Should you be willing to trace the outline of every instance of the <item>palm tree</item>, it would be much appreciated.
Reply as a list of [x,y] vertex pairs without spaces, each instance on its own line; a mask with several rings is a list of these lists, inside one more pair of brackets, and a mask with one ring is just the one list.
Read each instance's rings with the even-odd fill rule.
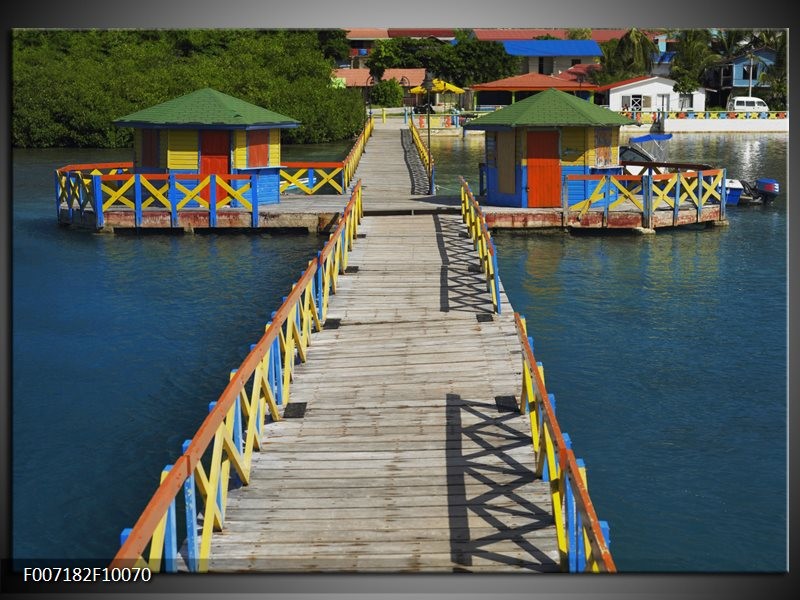
[[781,110],[786,107],[787,89],[787,75],[786,71],[787,59],[786,30],[762,30],[756,34],[755,39],[765,47],[774,50],[776,54],[775,62],[764,69],[758,78],[767,88],[765,93],[766,99],[771,108],[775,110]]
[[653,57],[658,51],[656,44],[646,34],[633,27],[620,38],[601,43],[603,54],[601,61],[602,68],[591,72],[590,78],[593,83],[602,84],[628,79],[650,73],[653,62]]
[[635,73],[641,75],[649,73],[652,67],[654,54],[658,52],[658,48],[651,38],[637,28],[632,28],[620,38],[615,50],[616,58],[619,62],[621,66],[631,73]]
[[676,52],[669,76],[677,82],[672,89],[679,94],[690,94],[702,86],[704,74],[708,68],[717,63],[718,57],[711,49],[710,45],[712,36],[708,30],[702,29],[683,30],[677,37]]

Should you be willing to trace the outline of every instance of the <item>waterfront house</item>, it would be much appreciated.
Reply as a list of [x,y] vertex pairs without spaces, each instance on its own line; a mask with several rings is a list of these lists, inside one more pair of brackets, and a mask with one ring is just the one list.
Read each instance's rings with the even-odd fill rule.
[[505,50],[509,55],[522,57],[520,73],[538,73],[544,75],[552,75],[565,71],[576,64],[598,62],[603,55],[602,51],[598,43],[592,40],[515,40],[502,42]]
[[734,90],[738,90],[743,95],[759,95],[750,93],[751,90],[769,88],[768,84],[761,76],[776,62],[776,52],[768,48],[761,48],[750,53],[744,53],[707,69],[704,77],[706,85],[716,92],[715,100],[720,106],[724,106],[729,96],[733,94]]
[[705,110],[705,88],[699,88],[690,94],[680,94],[674,91],[675,81],[666,77],[654,76],[642,76],[599,86],[596,90],[596,102],[616,111],[646,112],[661,111],[692,111],[701,112]]
[[[117,126],[134,128],[134,153],[133,172],[138,173],[197,174],[199,182],[211,175],[223,176],[236,175],[254,175],[259,203],[279,203],[280,133],[282,129],[299,127],[300,123],[293,119],[210,88],[204,88],[122,117],[114,121]],[[214,193],[210,185],[204,187],[200,195],[206,202]],[[218,186],[216,197],[221,199],[227,194]],[[239,183],[231,179],[230,185],[235,188]],[[198,202],[189,201],[188,207]]]
[[[566,175],[603,174],[616,174],[621,172],[619,165],[619,130],[622,125],[637,124],[633,120],[571,94],[555,89],[548,89],[509,106],[470,121],[464,129],[485,130],[486,205],[526,208],[557,208],[562,206],[562,182]],[[568,185],[582,188],[575,193],[584,193],[585,181],[575,181]]]

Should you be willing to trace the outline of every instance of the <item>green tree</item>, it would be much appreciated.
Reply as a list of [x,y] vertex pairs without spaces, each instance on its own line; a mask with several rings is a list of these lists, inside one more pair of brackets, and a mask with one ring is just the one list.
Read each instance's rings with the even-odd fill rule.
[[302,127],[287,131],[283,138],[289,142],[311,142],[341,140],[354,136],[363,124],[363,101],[357,91],[331,87],[332,59],[321,48],[319,32],[292,30],[14,30],[12,37],[12,144],[16,147],[91,146],[122,147],[132,144],[132,130],[113,126],[113,119],[207,86],[302,121]]
[[592,28],[574,28],[569,30],[568,28],[566,38],[572,40],[591,40]]
[[632,28],[620,38],[610,40],[601,44],[603,55],[601,60],[602,68],[592,72],[590,77],[593,82],[600,85],[648,74],[652,67],[653,57],[658,51],[656,44],[644,33],[636,28]]
[[442,78],[461,87],[481,82],[507,77],[516,73],[519,65],[519,58],[507,54],[501,43],[493,42],[484,42],[476,39],[470,30],[457,30],[456,35],[456,44],[447,44],[431,38],[392,38],[385,40],[378,40],[366,63],[376,80],[380,78],[387,68],[424,68],[430,71],[434,76]]
[[760,32],[759,36],[764,46],[773,49],[776,54],[775,62],[766,68],[759,78],[759,82],[768,86],[763,94],[765,99],[772,110],[784,110],[787,106],[788,89],[787,64],[787,35],[785,30],[772,30],[765,32]]
[[386,107],[398,107],[403,105],[404,90],[396,79],[392,78],[393,79],[380,81],[373,85],[370,91],[370,98],[373,105]]
[[691,29],[682,31],[678,34],[674,57],[670,73],[670,77],[676,82],[672,89],[679,94],[690,94],[702,86],[706,70],[717,62],[718,58],[711,48],[712,37],[710,31],[703,29]]

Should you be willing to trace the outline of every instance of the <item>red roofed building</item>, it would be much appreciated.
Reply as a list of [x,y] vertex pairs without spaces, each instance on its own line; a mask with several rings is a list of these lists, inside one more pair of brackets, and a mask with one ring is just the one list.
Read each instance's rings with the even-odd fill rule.
[[[415,104],[415,95],[408,93],[411,88],[421,85],[425,75],[425,68],[390,68],[385,70],[383,75],[382,80],[386,81],[394,79],[400,84],[404,91],[404,104],[409,105]],[[375,83],[374,79],[367,68],[342,68],[334,70],[332,77],[335,79],[343,80],[346,87],[359,88],[362,90],[367,87],[371,87]]]
[[388,29],[384,28],[353,28],[346,30],[346,36],[350,45],[350,65],[354,68],[363,68],[371,50],[374,45],[374,41],[380,39],[389,39]]
[[592,72],[599,70],[603,67],[599,64],[595,63],[579,63],[560,73],[553,76],[569,81],[580,83],[584,83],[588,82]]
[[507,105],[528,97],[533,93],[553,88],[566,92],[572,92],[579,96],[587,98],[598,88],[589,82],[568,79],[552,75],[544,75],[537,73],[524,74],[484,83],[472,85],[471,90],[480,93],[477,104],[486,105]]

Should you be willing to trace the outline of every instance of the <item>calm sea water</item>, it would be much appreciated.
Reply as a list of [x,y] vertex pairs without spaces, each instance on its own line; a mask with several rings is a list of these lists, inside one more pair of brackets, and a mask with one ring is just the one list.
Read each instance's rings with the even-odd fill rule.
[[[549,389],[557,396],[559,421],[588,467],[589,488],[599,516],[611,524],[612,551],[620,570],[642,572],[697,571],[706,572],[783,571],[787,563],[787,488],[786,135],[684,135],[671,140],[671,158],[721,163],[736,178],[775,177],[785,190],[772,206],[729,209],[729,228],[663,232],[647,237],[496,234],[501,276],[514,309],[527,316],[537,358],[544,364]],[[60,229],[55,222],[52,168],[70,162],[128,159],[127,151],[14,151],[13,162],[13,551],[20,558],[108,558],[117,550],[120,529],[132,525],[157,485],[160,469],[178,455],[182,441],[190,437],[242,358],[323,238],[311,235],[102,236]],[[483,159],[481,138],[433,138],[441,194],[456,190],[459,173],[477,188],[477,162]]]

